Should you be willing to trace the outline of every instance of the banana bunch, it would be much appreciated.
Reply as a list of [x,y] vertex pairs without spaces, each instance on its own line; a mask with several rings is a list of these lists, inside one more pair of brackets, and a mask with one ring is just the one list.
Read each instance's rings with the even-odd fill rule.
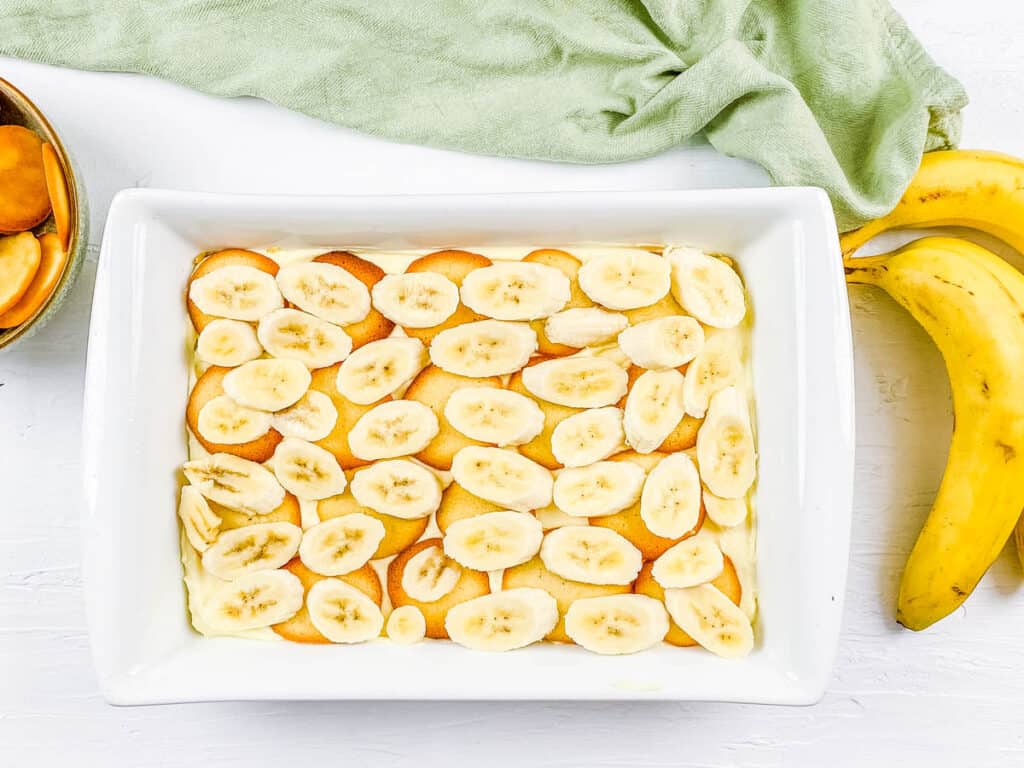
[[935,341],[945,360],[953,391],[955,425],[945,472],[935,503],[908,560],[899,591],[897,621],[912,630],[924,629],[952,612],[966,600],[1016,528],[1018,552],[1024,563],[1024,521],[1018,522],[1024,505],[1024,286],[1024,276],[992,252],[968,241],[944,237],[926,237],[882,257],[850,259],[852,253],[875,235],[898,227],[965,226],[988,232],[1024,252],[1024,161],[991,152],[951,151],[926,154],[916,176],[891,214],[841,237],[848,282],[879,286],[909,311]]

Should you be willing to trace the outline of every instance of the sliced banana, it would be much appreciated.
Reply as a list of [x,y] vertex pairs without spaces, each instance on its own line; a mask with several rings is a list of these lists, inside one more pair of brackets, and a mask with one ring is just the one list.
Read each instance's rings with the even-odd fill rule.
[[546,534],[540,550],[541,559],[548,570],[566,579],[592,584],[611,584],[624,585],[632,583],[636,578],[642,565],[642,553],[623,536],[607,528],[592,526],[571,526],[554,529]]
[[585,518],[572,517],[556,507],[553,503],[547,507],[541,508],[534,511],[533,514],[541,524],[542,528],[545,532],[551,530],[562,527],[573,526],[585,526],[589,525],[589,520]]
[[640,502],[640,516],[649,531],[657,536],[674,539],[683,536],[694,528],[700,520],[701,492],[700,478],[696,466],[688,454],[676,453],[665,457],[650,471],[643,489]]
[[559,617],[558,607],[554,598],[542,589],[523,587],[481,596],[456,605],[449,610],[445,619],[445,627],[452,641],[471,649],[485,651],[505,651],[523,647],[542,640],[557,624]]
[[263,349],[251,324],[237,320],[219,318],[208,323],[199,334],[196,347],[196,353],[199,359],[212,365],[227,367],[234,367],[259,357],[262,353]]
[[422,342],[415,338],[401,337],[392,337],[371,342],[354,351],[340,366],[336,378],[336,387],[343,396],[354,403],[365,405],[376,402],[409,383],[427,364],[427,355]]
[[683,400],[686,413],[698,418],[703,417],[712,396],[725,387],[735,385],[740,381],[742,366],[734,337],[729,333],[708,334],[701,350],[688,367],[685,376],[683,395]]
[[352,454],[360,459],[373,460],[412,455],[426,447],[440,431],[437,417],[429,407],[417,401],[395,400],[379,404],[362,415],[349,431],[348,440]]
[[195,487],[186,485],[181,490],[178,512],[186,537],[194,549],[199,553],[203,553],[216,541],[222,521],[220,517],[212,511],[207,501]]
[[450,373],[477,378],[509,374],[521,369],[537,349],[538,343],[536,333],[529,325],[497,320],[484,320],[462,324],[442,331],[434,338],[429,351],[431,362]]
[[229,265],[214,270],[192,281],[189,287],[189,299],[206,315],[250,322],[254,322],[264,315],[283,306],[283,299],[273,276],[253,267],[241,265]]
[[385,632],[389,639],[401,645],[409,645],[417,643],[424,639],[426,630],[426,623],[424,615],[415,605],[404,605],[393,610],[388,617]]
[[746,520],[748,509],[745,497],[726,499],[715,495],[705,488],[702,494],[703,503],[708,517],[717,525],[724,528],[734,527],[741,524]]
[[621,332],[618,336],[618,345],[635,365],[652,370],[659,370],[678,367],[691,361],[700,351],[704,343],[704,331],[699,322],[691,317],[675,315],[659,318],[640,323]]
[[338,417],[338,412],[331,398],[324,393],[310,389],[296,403],[283,410],[273,414],[272,427],[285,437],[293,437],[312,442],[323,439],[333,431]]
[[371,308],[370,293],[363,283],[345,269],[334,264],[315,262],[298,262],[281,267],[277,275],[277,282],[284,297],[301,309],[324,320],[340,325],[346,325],[359,322],[366,318]]
[[590,409],[570,416],[556,425],[551,435],[551,450],[557,461],[567,468],[582,467],[604,459],[625,449],[625,435],[623,427],[623,411],[613,405],[600,408]]
[[470,493],[512,510],[526,512],[551,504],[553,480],[550,471],[533,461],[511,450],[500,448],[469,446],[462,449],[454,456],[451,469],[454,480]]
[[188,461],[183,466],[183,471],[188,480],[205,497],[226,507],[255,514],[268,514],[281,505],[285,497],[285,491],[273,474],[260,464],[227,453],[215,453],[200,459]]
[[600,461],[583,467],[562,469],[555,478],[553,489],[553,501],[560,510],[573,517],[596,517],[614,514],[633,505],[639,499],[644,485],[645,473],[642,467],[629,461]]
[[752,649],[754,640],[752,626],[746,614],[725,595],[712,584],[702,584],[695,587],[665,590],[665,606],[673,621],[685,632],[704,648],[722,657],[733,658],[748,655]]
[[232,580],[256,571],[277,569],[292,559],[297,552],[303,532],[299,526],[286,522],[268,522],[250,525],[223,532],[217,539],[202,555],[202,564],[206,571],[223,580]]
[[315,628],[330,641],[336,643],[355,643],[364,642],[379,636],[384,625],[384,618],[379,606],[361,591],[337,578],[327,578],[316,582],[309,590],[305,601],[310,619]]
[[513,511],[497,511],[483,514],[457,521],[449,525],[445,532],[443,543],[445,554],[465,567],[480,571],[494,571],[514,566],[528,561],[539,551],[543,537],[543,532],[540,522],[531,514]]
[[596,307],[583,307],[564,310],[547,318],[544,325],[544,332],[549,341],[572,347],[581,348],[610,341],[628,326],[628,318],[623,314],[609,311]]
[[654,561],[652,568],[652,576],[664,588],[687,588],[710,582],[720,575],[724,567],[724,557],[713,535],[703,531],[674,545]]
[[345,359],[352,350],[352,340],[342,328],[306,312],[289,308],[282,308],[266,315],[258,322],[257,337],[263,347],[274,357],[298,360],[309,368],[327,367]]
[[225,393],[241,405],[265,411],[277,411],[289,407],[299,400],[307,390],[312,380],[309,370],[304,364],[296,360],[266,358],[251,361],[233,369],[224,376],[222,383]]
[[433,546],[424,549],[412,556],[406,564],[401,577],[402,590],[411,598],[419,602],[426,603],[436,602],[452,591],[458,583],[462,575],[462,568],[458,563],[446,556],[441,547]]
[[675,369],[657,371],[646,371],[637,378],[626,400],[623,423],[627,443],[639,453],[650,453],[656,450],[675,429],[685,414],[683,403],[684,376]]
[[448,319],[455,311],[459,303],[459,287],[446,277],[433,271],[395,275],[387,275],[374,285],[371,293],[374,306],[387,318],[398,325],[409,328],[426,328],[436,326]]
[[596,408],[614,404],[626,393],[628,386],[628,373],[613,361],[602,357],[574,357],[550,359],[522,370],[522,383],[529,392],[537,397],[559,405],[578,408]]
[[671,286],[672,294],[683,309],[706,325],[719,328],[730,328],[740,324],[746,312],[744,288],[738,274],[731,267],[721,260],[692,247],[668,247],[663,256],[671,267]]
[[304,532],[298,551],[299,557],[305,566],[316,573],[328,576],[336,576],[349,573],[363,566],[371,559],[385,535],[385,527],[381,521],[362,513],[351,513],[321,522],[309,528]]
[[333,454],[318,445],[296,438],[285,438],[278,445],[269,463],[282,486],[300,499],[317,500],[340,494],[344,491],[347,484],[346,476]]
[[495,319],[517,321],[538,319],[556,313],[570,301],[570,281],[561,270],[537,263],[517,261],[508,261],[473,270],[463,279],[460,290],[462,302],[475,312]]
[[302,607],[304,591],[301,581],[293,574],[284,570],[270,570],[250,573],[235,580],[216,585],[212,588],[210,597],[203,607],[202,614],[212,633],[231,634],[246,630],[269,626],[283,622],[295,615]]
[[565,618],[566,633],[575,643],[592,652],[607,655],[629,654],[647,649],[662,641],[669,629],[668,615],[662,603],[654,598],[637,594],[620,594],[577,599],[570,605]]
[[578,279],[580,287],[591,300],[608,308],[618,310],[635,309],[653,304],[668,294],[671,283],[671,268],[667,261],[655,254],[643,251],[623,251],[599,255],[585,262],[579,270]]
[[273,418],[271,413],[240,405],[227,395],[219,395],[206,402],[200,410],[197,419],[197,430],[200,435],[210,442],[227,445],[243,444],[261,436],[271,429]]
[[472,439],[501,446],[518,445],[532,441],[544,428],[544,414],[537,404],[529,398],[516,392],[488,387],[466,387],[452,393],[444,407],[444,417],[456,430]]
[[356,472],[351,483],[351,491],[356,500],[362,505],[380,513],[404,519],[416,519],[425,517],[435,512],[440,504],[442,489],[436,475],[422,465],[407,459],[393,459],[379,462]]
[[615,341],[606,344],[590,348],[578,356],[583,356],[587,353],[595,357],[602,358],[610,361],[627,371],[631,367],[631,362]]
[[754,480],[756,459],[753,437],[746,404],[735,387],[728,387],[712,396],[705,420],[697,434],[696,453],[701,476],[708,489],[714,494],[723,498],[741,498],[746,494]]

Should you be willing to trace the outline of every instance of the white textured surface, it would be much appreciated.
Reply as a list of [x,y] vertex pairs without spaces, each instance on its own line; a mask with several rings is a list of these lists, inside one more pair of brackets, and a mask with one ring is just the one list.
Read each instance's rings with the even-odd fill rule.
[[[128,185],[228,191],[361,192],[667,188],[756,182],[758,173],[742,165],[710,162],[705,150],[682,151],[639,163],[586,168],[479,158],[378,142],[252,101],[222,102],[141,77],[72,73],[0,58],[0,74],[24,88],[54,119],[85,173],[95,229],[91,257],[65,311],[29,343],[0,356],[0,674],[0,765],[168,766],[303,765],[320,760],[339,765],[713,766],[1020,765],[1024,762],[1024,679],[1019,652],[1024,613],[1020,568],[1007,550],[963,610],[923,635],[900,630],[891,619],[899,571],[940,479],[951,424],[948,386],[940,358],[923,333],[895,305],[860,290],[853,292],[859,438],[853,536],[845,625],[833,684],[822,703],[806,710],[727,705],[615,704],[213,704],[134,709],[109,708],[97,696],[82,615],[78,544],[81,388],[90,295],[102,220],[113,192]],[[936,58],[964,81],[973,99],[967,113],[963,144],[1024,154],[1024,49],[1018,44],[1024,9],[1006,0],[897,0],[896,4]]]

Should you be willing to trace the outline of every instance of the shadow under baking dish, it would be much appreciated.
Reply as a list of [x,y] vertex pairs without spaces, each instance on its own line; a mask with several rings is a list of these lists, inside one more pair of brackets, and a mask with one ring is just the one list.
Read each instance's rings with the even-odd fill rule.
[[[100,256],[90,331],[83,430],[87,509],[82,529],[87,616],[100,687],[110,703],[123,704],[240,699],[628,699],[706,700],[806,704],[821,698],[830,676],[837,645],[848,558],[854,445],[851,337],[845,285],[831,208],[823,191],[804,187],[715,191],[363,197],[232,196],[150,190],[122,191],[111,205]],[[630,656],[603,657],[573,646],[542,644],[503,654],[478,653],[444,641],[401,647],[384,640],[355,646],[318,646],[198,636],[187,622],[176,516],[177,468],[187,457],[181,410],[188,384],[183,291],[196,252],[228,246],[423,248],[586,243],[688,243],[732,255],[745,279],[753,314],[751,353],[759,459],[756,499],[759,603],[755,652],[740,660],[724,660],[699,650],[662,646]]]

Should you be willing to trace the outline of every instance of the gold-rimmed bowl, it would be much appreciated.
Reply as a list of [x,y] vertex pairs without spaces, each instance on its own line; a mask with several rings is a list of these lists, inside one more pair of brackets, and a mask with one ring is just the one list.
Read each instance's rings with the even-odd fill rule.
[[[37,133],[45,142],[49,142],[56,152],[66,181],[70,214],[70,228],[68,244],[68,255],[61,274],[51,294],[31,317],[18,326],[8,329],[0,329],[0,349],[11,346],[18,341],[29,337],[55,315],[67,297],[84,261],[88,235],[88,211],[84,193],[70,157],[56,131],[38,107],[24,93],[0,77],[0,124],[23,126]],[[56,231],[52,213],[48,218],[32,230],[35,235]]]

